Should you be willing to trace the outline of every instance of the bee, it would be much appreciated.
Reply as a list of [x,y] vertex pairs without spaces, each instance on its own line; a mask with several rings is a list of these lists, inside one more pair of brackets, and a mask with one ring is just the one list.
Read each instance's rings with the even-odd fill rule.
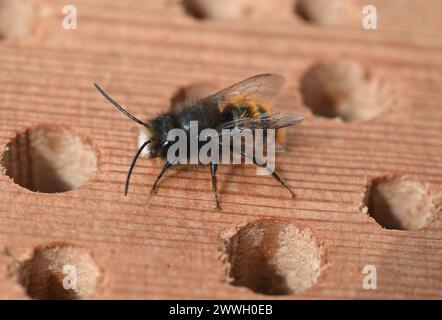
[[[272,112],[269,103],[280,91],[286,81],[282,76],[275,74],[261,74],[249,78],[233,85],[212,95],[184,103],[177,107],[172,107],[166,112],[147,122],[142,121],[132,115],[106,93],[96,83],[95,86],[100,93],[121,112],[129,118],[142,126],[142,132],[138,150],[135,154],[128,172],[125,187],[125,196],[128,192],[130,179],[133,170],[140,155],[145,155],[151,158],[162,158],[165,162],[153,185],[150,194],[156,194],[161,179],[166,172],[176,164],[167,160],[168,150],[172,143],[167,137],[170,130],[177,128],[184,130],[188,134],[191,121],[197,121],[199,132],[208,128],[216,130],[221,137],[223,129],[236,129],[235,133],[239,134],[245,130],[249,130],[253,132],[257,129],[261,129],[265,132],[269,129],[275,129],[277,143],[282,141],[281,129],[301,122],[304,118],[278,112]],[[218,163],[212,162],[210,166],[212,181],[212,189],[216,203],[216,208],[221,209],[217,188],[217,173]],[[294,199],[295,194],[290,186],[274,171],[270,173],[274,179],[291,193]],[[246,157],[256,165],[261,166],[263,162],[253,154],[247,154],[242,148],[240,157]]]

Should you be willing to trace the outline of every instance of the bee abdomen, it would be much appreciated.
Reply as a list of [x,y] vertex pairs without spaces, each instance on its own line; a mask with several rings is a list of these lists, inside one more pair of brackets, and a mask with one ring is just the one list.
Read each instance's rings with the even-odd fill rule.
[[[265,103],[259,103],[252,100],[244,99],[240,99],[240,100],[232,102],[226,105],[222,112],[223,121],[234,121],[246,118],[259,118],[263,115],[272,111],[269,105]],[[284,133],[282,129],[276,129],[276,142],[282,144],[284,140]],[[265,129],[269,127],[269,125],[265,123],[269,121],[262,118],[261,127]]]
[[255,102],[251,100],[242,99],[237,101],[230,103],[224,108],[222,113],[226,121],[233,121],[245,118],[259,118],[261,115],[270,111],[269,105]]

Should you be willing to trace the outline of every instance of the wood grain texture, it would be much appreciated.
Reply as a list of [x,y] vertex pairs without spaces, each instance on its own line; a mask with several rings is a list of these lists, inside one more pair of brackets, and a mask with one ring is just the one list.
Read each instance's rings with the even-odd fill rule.
[[[387,230],[360,209],[367,184],[372,178],[391,174],[410,176],[428,186],[437,203],[442,199],[442,8],[440,1],[370,1],[378,8],[379,18],[377,31],[363,30],[359,25],[363,1],[356,1],[352,17],[332,26],[321,26],[303,21],[294,14],[294,0],[255,1],[249,14],[234,20],[197,20],[187,14],[179,0],[126,1],[72,0],[78,11],[78,30],[64,30],[61,23],[64,1],[40,1],[36,2],[34,28],[23,36],[0,40],[0,145],[3,151],[16,135],[41,124],[66,127],[91,142],[98,155],[97,170],[88,183],[77,189],[63,193],[37,193],[18,186],[6,175],[0,175],[0,298],[27,298],[26,290],[17,282],[14,259],[25,261],[37,247],[59,242],[81,247],[88,251],[101,271],[100,280],[87,298],[278,298],[299,299],[442,298],[442,218],[438,211],[430,223],[418,230]],[[288,130],[286,152],[277,156],[277,168],[298,193],[295,200],[270,177],[255,175],[255,168],[248,166],[222,166],[219,170],[219,188],[222,211],[215,210],[210,185],[210,170],[205,167],[174,170],[163,180],[157,196],[149,197],[149,191],[161,166],[158,162],[142,158],[134,171],[129,197],[124,196],[124,180],[137,145],[138,127],[119,113],[97,93],[92,83],[98,83],[133,114],[142,119],[154,116],[167,108],[173,95],[182,87],[195,83],[213,83],[222,88],[252,75],[269,72],[283,74],[288,83],[274,105],[280,110],[305,116],[304,123]],[[308,228],[324,252],[323,265],[317,284],[301,293],[280,296],[264,295],[226,282],[225,265],[222,260],[223,233],[234,234],[238,227],[264,218],[280,219],[301,229]],[[390,106],[381,116],[366,122],[343,122],[315,116],[303,103],[300,87],[304,75],[315,63],[356,62],[389,88]],[[376,265],[378,290],[365,290],[362,286],[364,265]]]

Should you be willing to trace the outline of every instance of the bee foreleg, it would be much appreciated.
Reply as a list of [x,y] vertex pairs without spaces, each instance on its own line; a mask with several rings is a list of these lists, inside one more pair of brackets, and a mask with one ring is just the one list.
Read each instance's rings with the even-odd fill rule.
[[151,195],[157,193],[157,189],[160,181],[165,172],[171,167],[173,166],[170,162],[166,162],[162,170],[158,176],[157,177],[151,190]]
[[218,164],[212,163],[211,164],[212,185],[212,189],[215,197],[217,209],[221,210],[221,208],[219,202],[217,188],[217,181],[216,174],[218,166]]
[[[271,171],[269,168],[268,170],[274,179],[276,180],[285,188],[291,193],[293,199],[294,198],[296,197],[296,195],[288,183],[279,176],[276,172],[277,171]],[[243,156],[244,156],[250,159],[252,158],[254,164],[261,167],[264,167],[264,165],[258,164],[261,163],[263,163],[263,161],[259,161],[259,163],[258,163],[256,156],[251,156],[244,152],[242,152]]]

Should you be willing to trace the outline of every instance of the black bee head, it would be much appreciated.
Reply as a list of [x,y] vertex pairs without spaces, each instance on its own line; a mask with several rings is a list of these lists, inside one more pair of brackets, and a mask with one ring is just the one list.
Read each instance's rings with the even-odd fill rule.
[[167,149],[172,142],[168,141],[167,137],[170,130],[176,128],[176,123],[173,117],[167,114],[159,116],[152,121],[150,123],[148,130],[151,133],[149,138],[153,141],[150,147],[150,154],[152,157],[163,156],[167,153]]
[[169,115],[161,115],[152,121],[152,123],[153,129],[156,134],[157,141],[160,145],[164,144],[167,140],[167,136],[170,130],[176,127],[174,119]]

